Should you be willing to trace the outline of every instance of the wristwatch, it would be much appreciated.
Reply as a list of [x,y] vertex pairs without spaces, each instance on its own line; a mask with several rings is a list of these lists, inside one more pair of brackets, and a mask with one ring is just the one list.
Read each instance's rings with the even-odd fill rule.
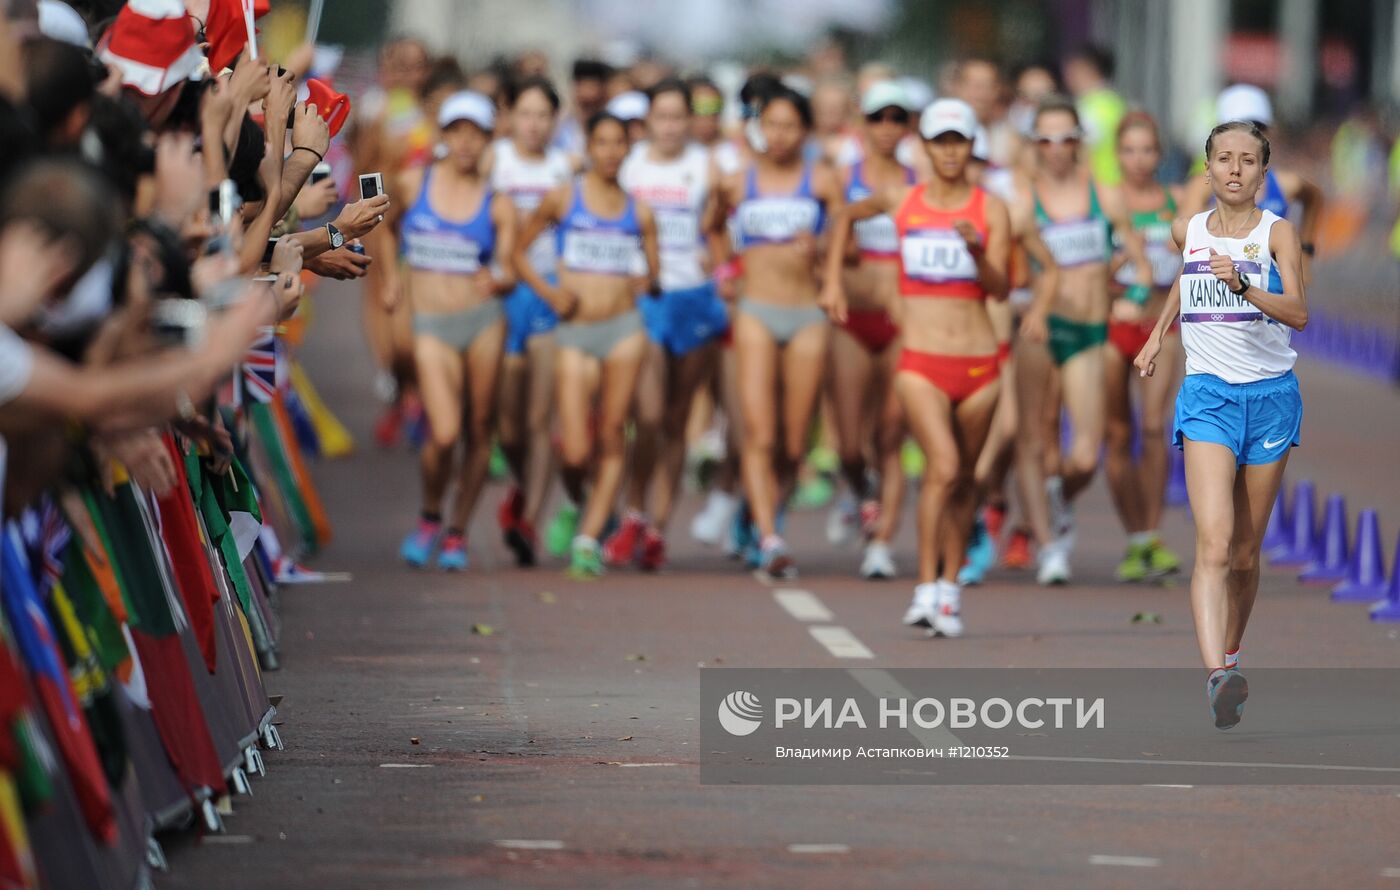
[[331,223],[327,223],[325,227],[328,233],[330,246],[331,249],[338,249],[343,246],[346,240],[344,234]]
[[1241,272],[1238,273],[1241,285],[1239,290],[1231,289],[1231,293],[1237,296],[1242,296],[1251,286],[1247,273]]

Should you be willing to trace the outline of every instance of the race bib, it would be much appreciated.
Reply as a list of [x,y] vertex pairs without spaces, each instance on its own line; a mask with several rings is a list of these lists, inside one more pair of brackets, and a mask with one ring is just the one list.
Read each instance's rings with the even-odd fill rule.
[[816,201],[806,198],[761,198],[747,201],[741,206],[738,216],[743,233],[748,240],[762,242],[781,242],[793,240],[799,233],[809,233],[815,231],[818,214],[818,206]]
[[1089,219],[1081,221],[1049,224],[1041,229],[1041,237],[1058,265],[1063,267],[1105,262],[1110,253],[1105,223],[1098,220]]
[[689,252],[695,250],[700,243],[700,239],[697,215],[688,209],[667,209],[656,206],[655,211],[659,250],[666,252]]
[[962,238],[957,232],[948,230],[909,230],[900,243],[900,254],[906,276],[912,279],[932,283],[942,283],[962,281],[973,281],[977,279],[976,263]]
[[447,234],[427,232],[407,232],[404,238],[404,257],[409,266],[416,269],[456,274],[472,274],[480,270],[481,247],[476,242]]
[[562,259],[566,267],[573,271],[600,274],[627,275],[634,274],[639,248],[639,239],[635,235],[615,231],[569,230],[564,235]]
[[900,252],[899,240],[896,225],[892,217],[887,214],[855,222],[854,229],[858,245],[861,251],[894,255]]

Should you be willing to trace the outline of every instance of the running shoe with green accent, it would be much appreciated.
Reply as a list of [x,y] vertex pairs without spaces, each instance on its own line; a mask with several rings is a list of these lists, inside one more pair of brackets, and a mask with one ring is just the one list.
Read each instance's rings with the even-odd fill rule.
[[825,473],[820,473],[800,483],[792,501],[792,506],[796,509],[818,509],[830,503],[835,494],[835,486],[830,476]]
[[1126,582],[1138,582],[1144,580],[1147,576],[1149,569],[1148,559],[1149,551],[1146,546],[1130,544],[1121,563],[1117,567],[1116,576],[1119,581]]
[[577,580],[591,579],[599,577],[604,573],[604,569],[598,544],[594,541],[588,540],[577,540],[572,543],[570,564],[568,570],[568,575]]
[[545,541],[547,552],[555,558],[562,558],[569,554],[572,543],[575,536],[579,519],[579,510],[577,506],[565,503],[555,515],[546,528]]
[[1179,556],[1162,544],[1160,540],[1155,540],[1148,546],[1145,558],[1149,572],[1154,575],[1162,575],[1171,574],[1179,571],[1181,563]]
[[904,474],[909,480],[921,478],[924,473],[926,465],[926,460],[922,451],[913,440],[906,440],[901,448],[900,457],[901,467]]
[[493,443],[489,464],[488,474],[490,479],[494,481],[499,481],[506,478],[510,472],[509,465],[498,443]]

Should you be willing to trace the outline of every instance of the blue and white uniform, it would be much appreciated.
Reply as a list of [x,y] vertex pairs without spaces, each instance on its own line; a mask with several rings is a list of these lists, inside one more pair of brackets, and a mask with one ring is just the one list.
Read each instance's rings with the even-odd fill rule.
[[[501,139],[493,144],[491,182],[493,189],[510,196],[522,225],[540,204],[547,194],[570,179],[573,173],[567,155],[556,147],[548,148],[542,161],[523,159],[510,140]],[[528,337],[552,331],[559,320],[549,303],[522,282],[506,297],[507,331],[507,351],[511,354],[523,354]],[[557,258],[553,233],[547,230],[528,247],[527,256],[532,267],[547,277],[552,276]]]
[[[861,257],[897,260],[900,254],[900,243],[894,218],[889,214],[881,214],[874,217],[858,221],[854,225],[854,234]],[[872,193],[864,178],[863,160],[859,160],[850,166],[849,178],[845,192],[845,201],[850,205],[870,197]],[[906,186],[915,184],[916,176],[913,168],[903,165]]]
[[802,234],[820,234],[825,226],[825,204],[814,196],[812,185],[814,165],[806,164],[795,193],[784,195],[763,195],[758,192],[756,167],[751,167],[747,173],[744,197],[737,209],[735,221],[736,239],[741,250],[760,245],[790,243]]
[[[556,231],[559,268],[572,273],[635,277],[643,250],[641,231],[636,202],[629,194],[622,214],[609,218],[601,217],[589,210],[583,197],[582,180],[575,180],[569,206],[559,222]],[[579,350],[601,361],[606,360],[617,345],[628,337],[643,330],[641,317],[634,308],[605,319],[589,322],[560,322],[555,330],[559,347]]]
[[706,249],[701,220],[711,189],[709,152],[699,145],[689,145],[677,159],[664,162],[651,160],[645,142],[630,154],[620,173],[620,184],[635,199],[652,207],[657,227],[662,295],[657,299],[644,299],[639,306],[650,338],[673,355],[683,355],[722,335],[728,327],[728,313],[714,285],[704,271],[703,262]]
[[[426,168],[419,195],[402,219],[400,231],[400,252],[406,264],[412,271],[453,275],[474,275],[491,264],[496,242],[496,228],[491,217],[492,189],[484,189],[479,209],[468,219],[461,221],[445,219],[431,206],[430,193],[434,164]],[[492,297],[468,309],[447,313],[413,312],[412,327],[415,334],[436,338],[459,352],[465,352],[481,333],[497,323],[504,316],[501,301]]]
[[1302,402],[1293,368],[1297,353],[1290,347],[1291,328],[1265,315],[1258,307],[1234,293],[1210,271],[1210,251],[1231,256],[1240,272],[1248,276],[1251,286],[1282,294],[1282,283],[1269,248],[1270,231],[1280,217],[1266,208],[1255,228],[1242,238],[1226,238],[1210,234],[1205,223],[1214,210],[1195,215],[1188,223],[1180,282],[1181,339],[1186,355],[1186,377],[1176,403],[1174,441],[1180,448],[1184,438],[1223,445],[1234,451],[1239,465],[1272,463],[1301,441]]

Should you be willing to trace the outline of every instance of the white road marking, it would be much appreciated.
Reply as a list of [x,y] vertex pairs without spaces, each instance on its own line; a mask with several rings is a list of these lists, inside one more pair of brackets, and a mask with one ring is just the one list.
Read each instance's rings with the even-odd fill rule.
[[[852,669],[847,671],[853,679],[869,692],[877,699],[916,701],[919,697],[913,694],[886,671],[877,669]],[[905,729],[926,748],[945,748],[959,746],[963,743],[943,725],[929,728],[920,727],[914,720],[908,720]]]
[[844,854],[849,852],[850,848],[845,844],[827,844],[815,843],[809,844],[796,843],[788,845],[788,852],[799,854]]
[[830,622],[834,620],[833,614],[815,595],[805,590],[787,589],[777,589],[773,594],[776,601],[796,620],[804,622]]
[[810,634],[836,658],[852,658],[873,659],[875,654],[843,626],[827,626],[813,626],[809,628]]
[[774,579],[766,572],[761,569],[756,569],[752,571],[752,575],[757,581],[766,586],[771,587],[774,583]]
[[394,763],[382,763],[378,765],[381,768],[433,768],[433,764]]
[[615,764],[620,767],[629,768],[656,767],[673,767],[681,765],[674,762],[620,762]]
[[1390,867],[1382,869],[1380,875],[1381,877],[1394,878],[1400,878],[1400,867]]
[[1194,785],[1188,784],[1147,784],[1143,787],[1173,788],[1182,789],[1189,789],[1194,788]]
[[1089,857],[1089,864],[1093,865],[1139,867],[1157,867],[1161,865],[1161,859],[1146,857],[1094,854]]
[[248,835],[224,835],[210,834],[204,836],[201,841],[202,844],[229,844],[234,845],[255,843],[255,838]]
[[502,839],[494,842],[496,846],[509,849],[542,850],[564,850],[564,844],[561,840],[538,839]]

